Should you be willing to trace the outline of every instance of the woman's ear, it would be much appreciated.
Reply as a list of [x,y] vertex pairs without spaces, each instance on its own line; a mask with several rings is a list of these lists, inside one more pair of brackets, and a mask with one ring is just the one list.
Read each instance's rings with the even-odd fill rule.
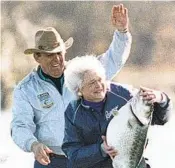
[[79,97],[82,97],[82,93],[80,91],[77,93]]
[[80,97],[82,97],[82,93],[80,89],[78,89],[78,91],[77,95]]

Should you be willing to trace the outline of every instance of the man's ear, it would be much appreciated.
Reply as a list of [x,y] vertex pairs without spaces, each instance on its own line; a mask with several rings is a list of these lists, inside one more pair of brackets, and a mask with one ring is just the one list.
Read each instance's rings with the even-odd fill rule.
[[33,56],[36,62],[40,63],[40,57],[41,57],[40,53],[34,53]]

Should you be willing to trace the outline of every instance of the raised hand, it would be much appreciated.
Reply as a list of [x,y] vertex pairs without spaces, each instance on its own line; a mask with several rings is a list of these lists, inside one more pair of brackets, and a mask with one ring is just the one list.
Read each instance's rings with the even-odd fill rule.
[[127,32],[128,30],[129,20],[128,13],[128,9],[124,7],[124,5],[122,4],[118,4],[120,5],[114,5],[112,9],[112,14],[111,18],[113,26],[119,31],[122,32]]
[[154,102],[161,103],[162,103],[163,97],[163,93],[159,91],[151,89],[141,86],[142,87],[140,87],[142,91],[140,95],[144,97],[142,98],[147,101],[148,101],[149,104],[156,103]]

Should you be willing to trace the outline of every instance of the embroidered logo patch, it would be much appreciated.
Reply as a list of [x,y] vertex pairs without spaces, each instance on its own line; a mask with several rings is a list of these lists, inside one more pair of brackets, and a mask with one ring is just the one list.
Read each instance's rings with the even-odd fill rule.
[[111,116],[111,111],[105,111],[106,120],[109,120]]
[[119,110],[114,110],[116,111],[113,111],[112,115],[115,116],[117,116],[119,112],[117,111]]
[[119,115],[118,114],[118,106],[116,106],[116,107],[112,109],[112,110],[108,112],[107,110],[105,113],[106,119],[109,120],[113,114],[113,116]]
[[43,93],[37,96],[40,102],[42,107],[45,108],[49,108],[54,104],[53,101],[48,92],[44,93]]

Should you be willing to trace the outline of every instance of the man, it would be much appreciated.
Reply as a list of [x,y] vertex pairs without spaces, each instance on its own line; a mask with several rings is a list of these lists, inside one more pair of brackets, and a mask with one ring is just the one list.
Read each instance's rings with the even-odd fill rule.
[[[65,58],[66,50],[72,46],[73,42],[73,38],[70,38],[64,43],[58,32],[53,27],[48,27],[48,28],[37,31],[35,37],[35,48],[31,48],[24,51],[25,54],[33,54],[36,61],[39,65],[38,68],[26,76],[17,86],[14,91],[13,118],[11,126],[12,130],[12,137],[15,143],[23,150],[27,152],[33,152],[35,156],[35,161],[34,168],[66,168],[67,164],[67,160],[61,148],[64,135],[64,112],[69,102],[75,98],[64,85]],[[131,41],[131,36],[128,30],[128,22],[129,22],[127,10],[122,4],[112,7],[112,22],[117,31],[114,32],[113,40],[109,48],[105,53],[98,57],[107,71],[106,76],[109,79],[122,68],[128,57],[130,51]]]

